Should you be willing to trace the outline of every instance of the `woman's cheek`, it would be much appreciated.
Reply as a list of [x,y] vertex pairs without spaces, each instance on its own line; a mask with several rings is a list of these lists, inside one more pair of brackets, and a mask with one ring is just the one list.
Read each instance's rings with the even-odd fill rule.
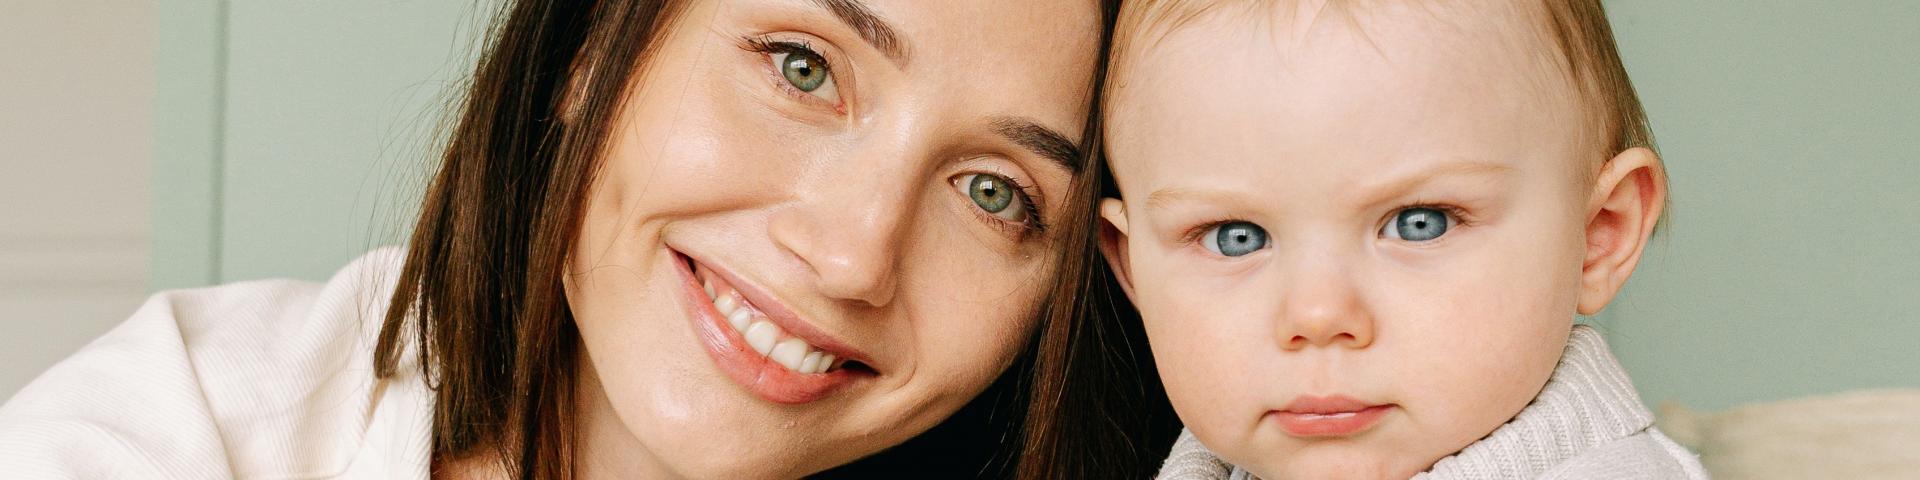
[[917,368],[929,382],[922,386],[935,390],[930,400],[937,408],[929,411],[952,412],[983,390],[1009,366],[1042,322],[1040,305],[1051,292],[1055,270],[1044,255],[1009,254],[1000,244],[1010,242],[1001,231],[981,223],[977,216],[952,205],[963,201],[946,181],[928,181],[928,189],[909,196],[921,199],[921,207],[908,213],[911,232],[902,241],[906,247],[897,254],[906,262],[897,266],[900,290],[893,298],[909,311],[896,321],[910,322],[909,331]]
[[[636,89],[623,110],[628,116],[622,118],[599,176],[615,180],[627,198],[672,210],[676,201],[704,199],[726,201],[717,197],[765,190],[782,178],[792,178],[802,156],[810,150],[804,141],[820,135],[777,121],[739,81],[685,81],[685,88]],[[704,62],[686,72],[695,79],[727,78],[730,74],[719,67],[726,62]]]

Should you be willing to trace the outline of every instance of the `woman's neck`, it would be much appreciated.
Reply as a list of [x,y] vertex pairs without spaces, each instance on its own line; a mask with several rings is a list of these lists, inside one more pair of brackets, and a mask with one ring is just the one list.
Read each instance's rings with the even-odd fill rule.
[[[678,478],[675,474],[664,467],[630,432],[619,418],[607,398],[590,360],[582,350],[574,364],[579,369],[572,397],[576,400],[573,413],[573,480],[642,478]],[[501,457],[498,449],[482,448],[475,454],[452,459],[435,454],[430,476],[434,480],[507,480],[515,477]]]

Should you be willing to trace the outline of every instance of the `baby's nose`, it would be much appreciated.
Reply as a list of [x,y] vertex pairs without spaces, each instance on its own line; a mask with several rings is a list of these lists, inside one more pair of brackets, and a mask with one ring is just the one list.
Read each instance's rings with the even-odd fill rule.
[[1366,348],[1373,342],[1375,322],[1349,276],[1340,273],[1328,272],[1310,279],[1289,282],[1282,296],[1284,304],[1275,323],[1276,340],[1284,350],[1294,351],[1316,346],[1323,347]]

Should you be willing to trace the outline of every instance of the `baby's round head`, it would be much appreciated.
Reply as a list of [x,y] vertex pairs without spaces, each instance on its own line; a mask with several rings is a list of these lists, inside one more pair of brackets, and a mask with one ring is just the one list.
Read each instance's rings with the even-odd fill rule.
[[1148,1],[1128,1],[1120,18],[1106,107],[1107,151],[1122,198],[1102,203],[1102,247],[1141,312],[1170,398],[1189,429],[1216,454],[1265,478],[1405,477],[1489,434],[1528,404],[1552,375],[1576,314],[1595,314],[1611,300],[1635,266],[1665,204],[1664,174],[1597,0],[1465,2]]

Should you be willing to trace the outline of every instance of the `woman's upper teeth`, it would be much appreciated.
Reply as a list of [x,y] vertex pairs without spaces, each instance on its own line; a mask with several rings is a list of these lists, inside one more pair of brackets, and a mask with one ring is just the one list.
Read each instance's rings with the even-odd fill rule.
[[773,362],[798,373],[807,374],[823,373],[838,367],[835,356],[817,350],[801,339],[789,336],[778,326],[766,320],[756,318],[752,309],[746,307],[748,303],[734,292],[717,294],[710,279],[702,282],[703,288],[711,299],[716,310],[727,319],[728,323],[742,335],[753,349]]
[[812,351],[809,345],[799,339],[789,338],[774,345],[771,351],[767,353],[768,358],[773,360],[792,370],[798,371],[805,356]]
[[729,324],[737,330],[744,332],[751,324],[753,319],[751,313],[741,308],[727,315]]

